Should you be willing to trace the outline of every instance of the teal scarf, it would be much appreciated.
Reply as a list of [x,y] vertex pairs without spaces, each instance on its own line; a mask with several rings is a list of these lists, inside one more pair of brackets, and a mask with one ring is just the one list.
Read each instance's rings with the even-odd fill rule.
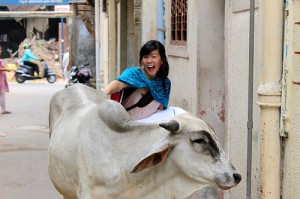
[[165,83],[165,88],[163,87],[163,83],[161,79],[162,78],[157,78],[157,77],[151,80],[149,80],[141,70],[139,67],[132,67],[125,69],[121,75],[117,78],[115,79],[117,80],[124,83],[129,86],[135,88],[141,88],[148,87],[150,91],[155,100],[162,104],[164,106],[165,110],[168,106],[171,84],[170,80],[166,76]]

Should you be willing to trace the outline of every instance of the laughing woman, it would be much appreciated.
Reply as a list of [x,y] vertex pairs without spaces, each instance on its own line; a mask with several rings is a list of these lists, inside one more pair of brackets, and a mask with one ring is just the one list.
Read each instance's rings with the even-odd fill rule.
[[[132,119],[137,120],[145,118],[150,116],[158,110],[163,110],[168,107],[171,85],[171,83],[168,77],[169,70],[169,66],[165,52],[164,46],[158,41],[154,40],[151,40],[144,44],[140,50],[139,67],[129,67],[117,78],[110,83],[104,90],[107,95],[111,95],[112,99],[120,102],[128,112]],[[114,99],[118,96],[118,99]]]

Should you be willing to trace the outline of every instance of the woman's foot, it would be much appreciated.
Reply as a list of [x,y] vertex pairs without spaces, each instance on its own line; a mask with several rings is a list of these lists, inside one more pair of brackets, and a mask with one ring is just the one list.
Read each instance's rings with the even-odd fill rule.
[[11,114],[11,112],[9,111],[3,111],[2,114]]

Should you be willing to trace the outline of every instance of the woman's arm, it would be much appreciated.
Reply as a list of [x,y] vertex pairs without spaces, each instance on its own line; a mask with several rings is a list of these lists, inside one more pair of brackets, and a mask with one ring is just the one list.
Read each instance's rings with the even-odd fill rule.
[[39,60],[41,60],[39,58],[34,55],[32,51],[27,51],[27,55],[30,59]]
[[10,72],[11,70],[7,68],[0,68],[0,71],[3,71]]
[[116,92],[121,90],[126,87],[127,87],[127,85],[117,80],[113,80],[104,90],[104,92],[108,95],[109,95]]

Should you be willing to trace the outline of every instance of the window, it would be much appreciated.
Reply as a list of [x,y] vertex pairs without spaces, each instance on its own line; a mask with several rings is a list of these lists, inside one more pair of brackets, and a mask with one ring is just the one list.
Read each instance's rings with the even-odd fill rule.
[[171,0],[171,39],[170,43],[173,45],[185,46],[186,45],[187,37],[187,10],[188,12],[187,5],[187,0]]

